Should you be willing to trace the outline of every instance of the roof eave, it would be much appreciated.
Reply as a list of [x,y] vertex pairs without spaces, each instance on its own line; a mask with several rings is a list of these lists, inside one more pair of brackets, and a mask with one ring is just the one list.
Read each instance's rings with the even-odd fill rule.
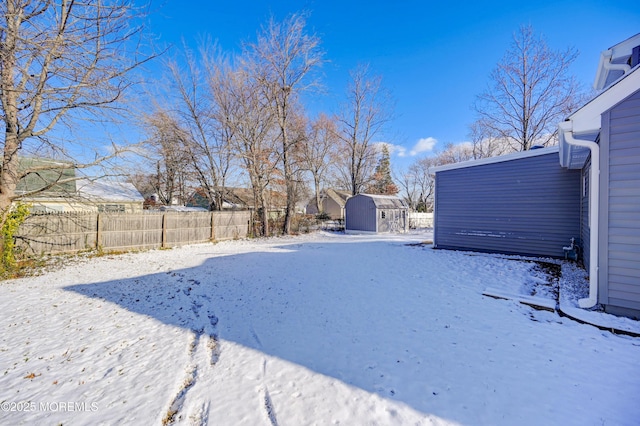
[[581,148],[575,147],[567,143],[563,133],[569,130],[575,138],[586,140],[595,141],[602,127],[602,114],[609,110],[636,91],[640,90],[640,66],[636,66],[623,77],[606,89],[568,117],[566,121],[559,126],[560,165],[564,167],[571,168],[580,168],[586,160],[585,153]]

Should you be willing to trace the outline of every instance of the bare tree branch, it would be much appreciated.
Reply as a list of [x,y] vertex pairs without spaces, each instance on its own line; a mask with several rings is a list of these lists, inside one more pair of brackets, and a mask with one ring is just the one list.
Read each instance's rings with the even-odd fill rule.
[[512,44],[502,60],[490,74],[490,83],[486,91],[478,95],[474,108],[479,116],[474,126],[484,127],[480,132],[509,142],[515,151],[529,150],[534,145],[547,145],[555,143],[557,123],[572,111],[581,101],[578,84],[570,72],[570,67],[577,57],[578,53],[575,49],[569,48],[564,51],[555,51],[549,48],[543,38],[535,35],[532,26],[522,26],[514,36]]

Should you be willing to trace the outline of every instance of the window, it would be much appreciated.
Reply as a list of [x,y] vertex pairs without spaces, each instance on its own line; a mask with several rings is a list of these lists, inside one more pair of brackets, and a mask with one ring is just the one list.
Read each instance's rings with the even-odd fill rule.
[[384,219],[385,219],[386,216],[385,211],[381,211],[381,218]]

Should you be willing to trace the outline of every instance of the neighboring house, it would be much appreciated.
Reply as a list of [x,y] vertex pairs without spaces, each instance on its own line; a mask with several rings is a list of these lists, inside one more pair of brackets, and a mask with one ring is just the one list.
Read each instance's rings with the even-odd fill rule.
[[[578,301],[581,307],[588,308],[600,303],[607,312],[640,318],[640,33],[602,53],[594,86],[602,92],[559,124],[559,149],[555,155],[556,167],[544,159],[555,152],[547,149],[467,163],[458,167],[441,167],[436,169],[436,192],[434,245],[439,248],[454,248],[539,255],[540,249],[552,239],[559,249],[569,245],[568,236],[573,237],[581,249],[579,253],[589,271],[589,297]],[[488,228],[477,227],[482,218],[470,218],[467,209],[472,208],[480,215],[487,214],[495,223],[484,223]],[[562,251],[552,248],[548,255],[560,257]],[[463,177],[453,176],[453,172],[467,174]],[[479,192],[490,199],[476,196]],[[500,198],[505,211],[500,211]],[[527,209],[527,197],[532,201]],[[536,214],[526,213],[530,208]]]
[[405,201],[395,196],[364,194],[359,194],[349,198],[346,203],[345,210],[345,231],[348,233],[371,233],[404,232],[408,232],[408,206]]
[[77,178],[75,168],[68,167],[71,163],[45,159],[24,158],[20,160],[20,170],[41,169],[36,172],[30,173],[20,180],[16,188],[16,193],[23,196],[22,201],[32,205],[31,212],[36,213],[69,212],[120,212],[133,213],[142,211],[144,199],[131,183],[113,181],[106,179],[99,179]]
[[[351,192],[332,189],[328,189],[321,194],[321,210],[328,215],[334,220],[344,219],[345,215],[345,208],[347,199],[351,196]],[[307,214],[318,214],[315,197],[310,200],[305,209]]]
[[[227,187],[224,191],[223,203],[222,210],[255,210],[253,191],[247,188]],[[285,212],[286,207],[286,195],[276,191],[267,191],[267,204],[271,215],[275,217]],[[203,207],[209,210],[211,203],[207,196],[206,192],[200,187],[192,195],[189,202],[185,204],[188,207]]]

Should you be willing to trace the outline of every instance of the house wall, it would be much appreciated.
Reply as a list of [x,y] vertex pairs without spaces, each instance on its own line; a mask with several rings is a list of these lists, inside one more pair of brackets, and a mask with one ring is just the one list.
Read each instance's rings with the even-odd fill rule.
[[345,208],[345,229],[350,230],[370,232],[377,232],[377,225],[376,221],[377,217],[377,212],[376,207],[372,199],[363,195],[357,195],[348,199]]
[[606,311],[630,315],[635,312],[635,316],[640,317],[640,90],[636,92],[602,115],[601,146],[600,239],[599,255],[600,265],[600,303],[604,303]]
[[323,202],[323,208],[324,212],[328,214],[332,219],[342,219],[344,216],[343,207],[330,197],[326,196]]
[[315,215],[319,213],[317,208],[316,205],[315,198],[311,199],[305,208],[305,213],[309,215]]
[[548,153],[505,161],[440,171],[436,173],[434,246],[440,248],[543,256],[564,257],[563,247],[569,245],[571,237],[580,237],[580,170],[566,170],[559,165],[557,150]]
[[126,213],[139,213],[143,211],[143,202],[118,201],[108,202],[89,202],[85,203],[69,200],[71,201],[26,199],[25,201],[31,204],[33,212],[45,213],[80,212],[103,212]]

